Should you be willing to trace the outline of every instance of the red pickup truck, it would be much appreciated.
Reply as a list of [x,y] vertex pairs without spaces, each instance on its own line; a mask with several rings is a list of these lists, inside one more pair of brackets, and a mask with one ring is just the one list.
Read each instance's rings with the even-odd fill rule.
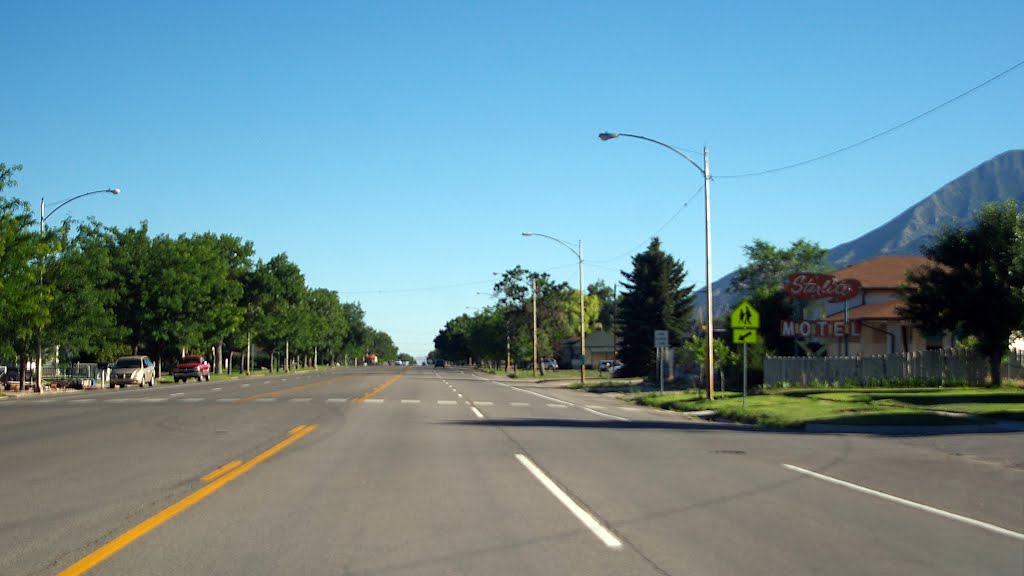
[[186,381],[190,378],[195,378],[200,381],[210,381],[210,363],[202,356],[191,355],[182,357],[176,365],[173,371],[173,382]]

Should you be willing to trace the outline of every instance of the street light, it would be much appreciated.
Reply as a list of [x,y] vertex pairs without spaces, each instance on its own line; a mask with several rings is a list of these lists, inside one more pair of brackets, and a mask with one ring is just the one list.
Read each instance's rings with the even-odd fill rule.
[[[39,220],[40,228],[40,234],[45,233],[45,226],[46,220],[62,207],[75,200],[91,195],[107,193],[115,195],[120,195],[120,189],[113,188],[93,191],[81,194],[65,200],[52,209],[49,215],[45,213],[45,198],[41,196],[40,205],[40,216]],[[42,337],[40,333],[37,344],[36,388],[38,392],[42,393]],[[42,283],[42,277],[40,277],[40,283]]]
[[576,255],[579,263],[580,305],[580,323],[581,345],[581,355],[580,378],[581,384],[585,384],[586,355],[585,340],[585,317],[583,268],[582,239],[578,243],[578,249],[574,249],[569,243],[554,237],[542,233],[522,232],[522,236],[540,236],[554,241],[564,246]]
[[707,319],[707,366],[708,382],[707,399],[714,399],[714,353],[713,349],[714,337],[712,295],[712,264],[711,231],[710,186],[711,177],[709,169],[708,151],[706,145],[703,150],[703,168],[681,151],[674,147],[654,139],[639,135],[623,133],[605,132],[599,134],[599,138],[604,142],[619,137],[630,137],[654,143],[667,149],[684,158],[700,172],[704,178],[705,220],[706,252],[706,297]]

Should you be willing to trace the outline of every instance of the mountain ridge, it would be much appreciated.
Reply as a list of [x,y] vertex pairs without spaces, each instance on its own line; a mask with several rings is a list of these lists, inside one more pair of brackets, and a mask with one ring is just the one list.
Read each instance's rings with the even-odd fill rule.
[[[973,220],[973,213],[986,204],[1013,199],[1018,201],[1024,210],[1024,150],[1007,150],[979,164],[911,206],[885,223],[854,239],[837,245],[829,250],[827,258],[836,268],[846,267],[881,255],[919,255],[921,246],[945,224],[959,223],[970,224]],[[716,317],[726,313],[745,296],[728,290],[736,271],[727,275],[712,283],[715,313]],[[696,296],[697,309],[702,310],[703,296]],[[698,293],[704,295],[704,287]]]

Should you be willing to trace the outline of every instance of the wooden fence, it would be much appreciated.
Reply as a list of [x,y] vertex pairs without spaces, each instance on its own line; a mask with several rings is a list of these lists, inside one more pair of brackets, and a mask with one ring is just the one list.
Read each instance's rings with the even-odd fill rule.
[[[831,384],[837,386],[848,385],[867,385],[898,381],[906,382],[915,381],[928,385],[963,384],[984,385],[988,369],[985,358],[971,351],[952,349],[936,350],[857,357],[766,357],[764,364],[764,385],[770,387],[785,383],[796,386]],[[1019,362],[1009,371],[1024,375],[1024,364]],[[1024,362],[1024,355],[1017,359]]]

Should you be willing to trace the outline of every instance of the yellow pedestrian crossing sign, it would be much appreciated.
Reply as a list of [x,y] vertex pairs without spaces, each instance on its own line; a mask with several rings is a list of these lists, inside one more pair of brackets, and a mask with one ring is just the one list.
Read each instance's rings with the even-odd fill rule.
[[754,333],[760,326],[760,316],[757,310],[752,306],[748,300],[745,299],[737,305],[730,316],[731,329],[753,329]]
[[736,344],[753,344],[758,342],[758,334],[756,329],[733,329],[733,342]]

